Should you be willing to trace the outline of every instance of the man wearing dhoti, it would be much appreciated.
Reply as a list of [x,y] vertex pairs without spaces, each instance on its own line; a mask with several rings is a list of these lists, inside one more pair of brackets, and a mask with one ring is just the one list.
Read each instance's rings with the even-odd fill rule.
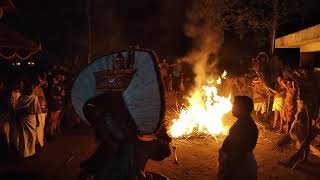
[[256,116],[259,118],[263,118],[261,117],[267,118],[265,117],[267,110],[267,105],[266,101],[267,97],[267,92],[261,81],[257,78],[255,78],[252,82],[253,93],[254,111],[256,112]]
[[18,100],[21,95],[22,89],[23,91],[23,85],[24,87],[23,81],[16,81],[10,93],[10,97],[9,102],[11,114],[10,133],[11,138],[13,142],[12,143],[16,149],[17,151],[19,148],[19,132],[18,125],[16,119],[16,108],[18,101]]
[[34,88],[32,84],[28,82],[28,85],[24,87],[22,94],[19,99],[16,108],[17,114],[17,118],[20,132],[19,133],[19,150],[20,154],[24,157],[29,157],[35,155],[36,151],[35,149],[37,137],[37,128],[39,125],[39,120],[38,116],[41,112],[41,107],[38,98],[34,93]]
[[256,145],[258,136],[258,131],[257,127],[255,123],[251,117],[251,113],[253,109],[253,102],[249,97],[245,96],[236,96],[234,99],[233,109],[232,110],[233,116],[237,117],[238,119],[230,129],[229,134],[224,141],[222,146],[219,152],[219,163],[218,178],[224,180],[253,180],[257,179],[257,166],[253,151]]
[[[141,49],[130,49],[107,55],[97,59],[82,71],[75,81],[72,90],[72,102],[76,111],[83,121],[93,126],[96,132],[99,141],[96,152],[88,159],[81,164],[81,178],[85,179],[88,176],[92,176],[98,180],[108,179],[109,180],[136,180],[155,179],[162,176],[152,173],[145,173],[144,169],[148,160],[151,159],[159,161],[169,156],[170,152],[169,144],[171,140],[168,136],[167,132],[163,126],[164,110],[165,106],[164,97],[164,88],[162,84],[156,55],[152,51]],[[117,59],[120,55],[130,61],[130,66],[120,67],[115,68],[114,63],[117,63]]]
[[59,82],[58,75],[57,75],[53,77],[53,78],[51,86],[48,89],[48,116],[47,120],[46,133],[48,136],[48,138],[54,138],[54,137],[60,130],[60,126],[59,128],[61,118],[61,114],[63,107],[63,101],[65,94],[65,93],[64,89],[60,86]]
[[162,63],[159,64],[160,72],[164,82],[165,88],[168,92],[169,88],[169,65],[166,60],[165,58],[164,58]]
[[39,117],[39,125],[37,128],[37,136],[38,142],[42,148],[44,145],[44,140],[45,124],[47,113],[47,104],[45,96],[43,90],[41,86],[42,86],[41,82],[38,80],[36,80],[35,85],[35,95],[38,97],[41,108],[41,112],[38,117]]

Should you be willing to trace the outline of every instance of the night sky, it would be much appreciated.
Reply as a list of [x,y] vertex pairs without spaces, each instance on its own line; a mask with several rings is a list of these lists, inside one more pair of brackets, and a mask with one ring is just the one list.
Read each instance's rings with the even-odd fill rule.
[[[184,26],[186,22],[185,14],[187,9],[190,5],[191,0],[92,0],[91,14],[93,41],[93,56],[98,56],[102,55],[110,50],[127,47],[131,45],[139,44],[143,47],[147,47],[155,50],[161,55],[166,56],[172,59],[179,56],[183,56],[191,47],[191,40],[186,37],[184,33]],[[52,61],[61,61],[65,56],[73,57],[78,55],[84,57],[87,53],[87,48],[88,31],[86,11],[87,1],[83,0],[14,0],[17,10],[16,14],[7,15],[4,20],[9,25],[36,41],[40,41],[44,47],[42,53],[49,59],[55,59]],[[305,7],[300,8],[305,17],[280,27],[279,35],[283,35],[320,23],[319,6],[318,0],[307,0]]]
[[[137,44],[160,51],[164,54],[168,54],[172,56],[182,55],[188,45],[188,40],[184,35],[185,10],[187,1],[179,0],[172,2],[170,0],[160,1],[141,0],[137,1],[123,0],[111,0],[107,1],[103,0],[92,1],[91,13],[93,36],[93,54],[98,56],[109,50],[126,47]],[[9,15],[6,18],[7,23],[34,40],[42,41],[45,53],[47,52],[52,56],[86,54],[87,48],[87,33],[88,29],[86,11],[86,0],[32,0],[28,1],[22,0],[14,0],[17,10],[17,14]]]

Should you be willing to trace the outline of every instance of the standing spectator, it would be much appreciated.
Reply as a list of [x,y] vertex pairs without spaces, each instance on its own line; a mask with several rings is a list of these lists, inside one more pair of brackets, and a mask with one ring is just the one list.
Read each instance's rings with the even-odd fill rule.
[[5,84],[1,79],[0,81],[0,139],[1,137],[8,146],[9,146],[10,142],[10,135],[9,137],[10,131],[10,121],[9,106],[8,101],[9,103],[8,97],[8,93],[6,89]]
[[47,114],[47,104],[45,96],[43,90],[41,86],[42,86],[43,81],[36,80],[34,84],[35,90],[35,95],[38,97],[41,108],[41,113],[39,113],[39,125],[37,128],[37,136],[38,142],[42,148],[44,145],[44,134],[45,122]]
[[13,89],[11,90],[10,95],[9,103],[11,115],[11,124],[10,122],[11,129],[10,133],[12,138],[14,147],[18,150],[19,148],[19,127],[18,123],[16,119],[16,110],[17,104],[22,92],[24,85],[23,81],[16,81],[14,85],[13,84]]
[[12,109],[14,110],[16,107],[16,105],[20,96],[21,96],[21,92],[23,88],[24,84],[23,81],[18,81],[14,84],[13,88],[10,93],[10,104]]
[[172,65],[173,66],[172,77],[172,88],[174,92],[175,96],[176,106],[177,109],[179,109],[179,105],[180,101],[179,103],[180,97],[179,95],[180,91],[181,80],[182,70],[182,66],[180,60],[177,60],[177,63]]
[[20,137],[19,142],[19,151],[23,157],[30,157],[34,155],[35,155],[36,151],[35,149],[37,136],[37,128],[39,125],[39,120],[38,116],[41,112],[41,107],[38,98],[34,93],[34,88],[31,82],[23,88],[22,94],[19,98],[16,109],[17,109],[17,118],[20,129],[19,136]]
[[252,81],[253,93],[254,110],[256,114],[256,115],[259,119],[261,118],[266,120],[266,116],[267,106],[266,102],[267,96],[266,90],[262,83],[262,82],[259,81],[258,78],[256,78]]
[[173,66],[172,77],[172,82],[173,90],[176,92],[180,90],[181,75],[182,71],[182,66],[180,60],[177,60],[177,63],[170,66]]
[[244,96],[235,96],[232,111],[232,115],[238,118],[229,131],[229,135],[225,139],[219,152],[219,160],[218,179],[225,180],[257,180],[257,164],[254,155],[253,151],[257,143],[258,134],[258,130],[256,125],[251,116],[251,113],[253,109],[253,102],[250,97]]
[[167,63],[165,57],[162,62],[162,63],[159,64],[160,71],[165,87],[166,91],[170,90],[169,89],[169,72],[168,74],[169,68],[169,64]]
[[44,72],[42,73],[38,76],[38,80],[40,83],[40,85],[45,95],[47,95],[48,87],[47,74]]
[[58,76],[54,76],[52,79],[52,83],[49,87],[48,92],[48,109],[47,128],[46,132],[49,137],[49,138],[53,138],[54,136],[57,132],[60,127],[59,127],[61,116],[61,111],[63,107],[63,98],[65,94],[64,89],[60,86]]

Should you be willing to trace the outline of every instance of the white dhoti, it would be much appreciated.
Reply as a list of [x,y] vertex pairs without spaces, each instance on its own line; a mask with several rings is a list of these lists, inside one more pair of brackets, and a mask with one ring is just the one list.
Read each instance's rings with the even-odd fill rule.
[[45,122],[47,114],[46,113],[42,113],[38,115],[39,125],[37,128],[37,138],[38,142],[42,148],[44,145],[44,136],[45,126]]
[[272,111],[279,111],[279,112],[283,110],[283,106],[284,100],[282,97],[279,97],[275,98],[273,102]]
[[254,103],[254,111],[259,112],[262,114],[264,114],[265,113],[267,108],[266,107],[266,103],[264,102],[260,102],[258,103]]
[[20,137],[19,144],[19,151],[23,157],[28,157],[34,155],[36,152],[35,148],[37,136],[37,127],[36,116],[34,115],[26,115],[26,116],[20,119],[21,129],[20,134],[19,132]]
[[[231,162],[234,160],[229,159],[228,155],[224,152],[223,151],[219,151],[219,164],[218,179],[221,180],[225,179],[227,175],[231,180],[256,180],[257,178],[257,163],[255,158],[253,152],[247,153],[246,157],[242,160],[239,162]],[[232,170],[228,169],[229,167],[230,169],[230,165],[233,166]],[[229,173],[228,175],[224,173]]]
[[40,114],[41,112],[41,107],[38,99],[37,96],[33,95],[27,96],[28,95],[24,95],[19,98],[17,105],[17,110],[25,110],[29,108],[34,110],[35,115],[29,114],[30,115],[22,114],[18,115],[19,135],[19,150],[20,154],[24,157],[28,157],[33,155],[36,153],[35,148],[35,146],[37,138],[37,121],[36,114]]

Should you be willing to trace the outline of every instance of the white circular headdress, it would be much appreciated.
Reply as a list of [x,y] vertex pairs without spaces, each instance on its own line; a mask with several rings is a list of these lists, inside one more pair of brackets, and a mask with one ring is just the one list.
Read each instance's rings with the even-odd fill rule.
[[[83,110],[86,103],[91,99],[108,91],[121,91],[123,99],[128,110],[137,127],[141,134],[151,134],[157,131],[163,120],[165,106],[163,89],[158,68],[158,60],[156,54],[152,51],[141,49],[130,49],[111,53],[97,59],[85,68],[78,76],[74,83],[71,94],[73,107],[82,120],[88,123],[88,122],[84,115]],[[109,104],[113,102],[105,102]]]

